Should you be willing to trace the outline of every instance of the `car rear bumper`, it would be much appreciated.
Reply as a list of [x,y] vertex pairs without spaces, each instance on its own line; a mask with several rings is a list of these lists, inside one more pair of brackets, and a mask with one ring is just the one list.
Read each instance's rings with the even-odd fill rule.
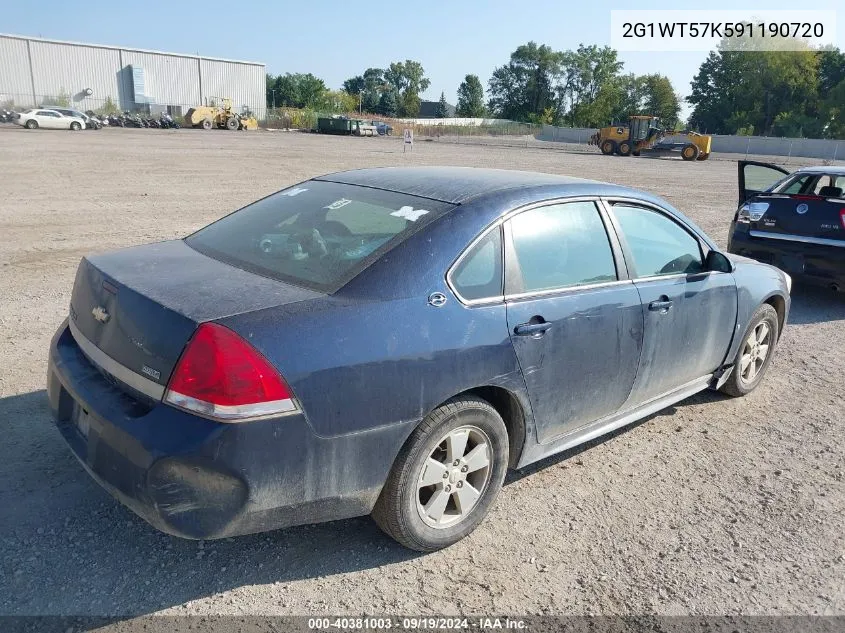
[[142,402],[131,397],[100,372],[79,349],[65,321],[51,341],[47,385],[50,408],[58,428],[70,448],[92,477],[115,497],[159,530],[184,538],[210,539],[369,514],[395,457],[415,422],[392,425],[373,431],[329,438],[317,437],[303,414],[237,424],[224,424],[201,418],[160,403]]
[[751,235],[748,225],[737,224],[732,229],[729,244],[729,252],[744,256],[773,265],[787,273],[797,281],[830,287],[835,286],[845,290],[845,247],[807,243]]

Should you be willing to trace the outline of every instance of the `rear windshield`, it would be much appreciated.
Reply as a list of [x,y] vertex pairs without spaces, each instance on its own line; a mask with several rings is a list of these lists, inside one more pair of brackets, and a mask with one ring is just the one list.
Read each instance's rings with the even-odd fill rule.
[[420,228],[454,206],[449,204],[402,194],[358,186],[317,181],[308,182],[273,194],[225,217],[186,238],[186,244],[202,253],[251,272],[327,293],[336,291],[382,255]]

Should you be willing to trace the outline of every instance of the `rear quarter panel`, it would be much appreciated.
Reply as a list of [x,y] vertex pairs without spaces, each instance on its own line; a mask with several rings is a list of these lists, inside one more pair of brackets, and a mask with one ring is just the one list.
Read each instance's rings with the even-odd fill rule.
[[[504,303],[470,307],[461,304],[446,285],[445,272],[470,241],[500,214],[492,205],[482,209],[456,209],[393,249],[335,295],[225,318],[219,321],[247,338],[278,367],[300,401],[315,433],[323,437],[339,436],[393,424],[417,422],[450,397],[478,386],[502,386],[521,400],[526,417],[530,415],[524,383],[508,333]],[[428,296],[435,291],[445,293],[448,302],[440,308],[428,305]]]

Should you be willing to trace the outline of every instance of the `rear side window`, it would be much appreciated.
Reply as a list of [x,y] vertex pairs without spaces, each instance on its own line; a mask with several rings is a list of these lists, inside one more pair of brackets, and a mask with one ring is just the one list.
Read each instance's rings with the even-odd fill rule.
[[516,260],[513,264],[516,268],[516,279],[521,279],[514,291],[524,293],[613,281],[618,278],[607,232],[594,202],[572,202],[539,207],[521,213],[509,220]]
[[476,243],[467,254],[450,273],[450,281],[461,298],[467,301],[471,301],[497,297],[501,297],[503,293],[503,276],[501,234],[501,230],[498,226]]
[[186,243],[196,250],[237,267],[279,280],[329,293],[337,290],[385,253],[422,227],[455,206],[454,205],[397,193],[351,185],[317,181],[310,181],[265,198],[229,215],[186,238]]
[[674,221],[659,212],[645,208],[621,205],[614,205],[613,210],[633,257],[637,276],[644,277],[679,274],[695,274],[703,271],[702,255],[699,243],[691,234]]

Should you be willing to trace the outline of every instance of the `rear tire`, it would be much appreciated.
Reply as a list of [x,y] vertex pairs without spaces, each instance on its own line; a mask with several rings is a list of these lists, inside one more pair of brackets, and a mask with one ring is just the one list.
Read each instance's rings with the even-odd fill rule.
[[502,486],[508,464],[509,446],[507,431],[501,417],[487,401],[474,397],[460,397],[446,402],[435,410],[416,428],[399,453],[372,513],[372,517],[383,531],[407,548],[423,552],[429,552],[450,546],[472,532],[484,518]]
[[628,141],[624,141],[619,144],[618,149],[619,154],[623,156],[629,156],[631,153],[631,145]]
[[702,152],[698,157],[697,160],[702,161],[707,160],[711,154]]
[[25,125],[26,128],[31,130],[36,129],[39,127],[37,121],[33,120],[28,120]]
[[603,155],[611,155],[615,153],[617,148],[616,143],[611,140],[606,140],[601,143],[600,149]]
[[208,130],[212,129],[213,125],[212,119],[208,118],[202,121],[201,125],[204,130]]
[[682,148],[681,153],[682,159],[686,161],[692,161],[697,160],[700,154],[700,150],[696,145],[692,144],[687,144]]
[[744,396],[752,391],[759,385],[771,362],[779,336],[779,321],[777,311],[770,304],[763,304],[754,313],[740,343],[740,347],[735,358],[732,372],[725,384],[720,387],[720,391],[734,397]]

